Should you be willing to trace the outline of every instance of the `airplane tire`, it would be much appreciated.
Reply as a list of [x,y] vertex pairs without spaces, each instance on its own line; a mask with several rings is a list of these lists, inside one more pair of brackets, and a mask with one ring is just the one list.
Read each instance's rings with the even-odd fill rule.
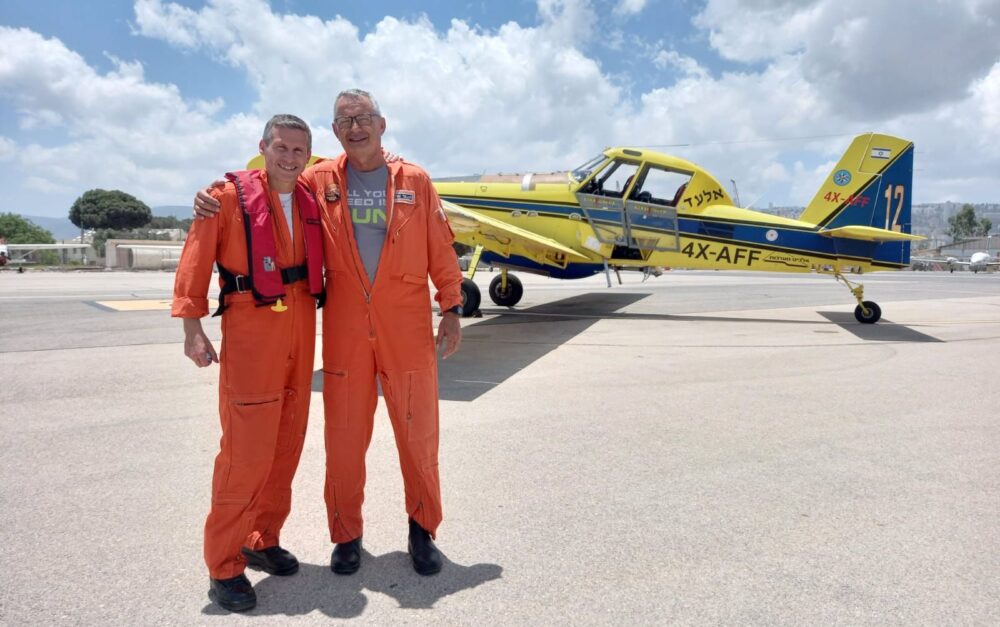
[[512,275],[507,275],[507,289],[502,291],[501,288],[501,276],[496,276],[491,282],[489,288],[489,294],[492,301],[497,305],[511,307],[517,304],[521,299],[523,295],[523,285],[517,277]]
[[480,308],[481,300],[481,294],[480,290],[473,280],[466,278],[462,281],[461,289],[463,300],[463,312],[464,317],[469,317]]
[[[859,304],[854,311],[854,315],[857,321],[864,324],[874,324],[880,319],[881,315],[880,307],[874,302],[870,301],[863,301],[864,308]],[[868,315],[865,314],[865,307],[868,311]]]

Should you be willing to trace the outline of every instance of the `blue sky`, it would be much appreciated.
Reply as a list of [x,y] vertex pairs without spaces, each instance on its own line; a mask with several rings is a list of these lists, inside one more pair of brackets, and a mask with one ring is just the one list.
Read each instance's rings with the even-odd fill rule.
[[93,187],[124,189],[151,205],[188,204],[194,189],[252,157],[263,122],[274,112],[298,113],[315,127],[317,153],[339,152],[328,124],[334,94],[350,86],[371,89],[380,100],[388,122],[385,144],[438,175],[563,169],[581,162],[609,144],[653,145],[708,167],[721,180],[737,179],[743,199],[759,198],[757,205],[804,205],[854,133],[876,130],[907,137],[917,144],[914,201],[1000,201],[1000,0],[836,0],[513,0],[509,2],[336,2],[312,0],[36,2],[9,0],[0,5],[0,180],[5,189],[0,211],[63,217],[76,196]]

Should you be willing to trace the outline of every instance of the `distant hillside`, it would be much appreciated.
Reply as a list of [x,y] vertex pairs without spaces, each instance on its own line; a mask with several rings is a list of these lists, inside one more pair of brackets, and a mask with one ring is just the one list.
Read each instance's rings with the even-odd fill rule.
[[[61,218],[27,215],[22,214],[22,217],[51,232],[55,240],[59,241],[63,240],[78,239],[80,234],[80,229],[71,223],[68,218]],[[157,206],[150,208],[154,217],[166,217],[171,216],[181,219],[192,218],[192,206]]]
[[183,206],[159,206],[151,207],[152,214],[156,217],[165,217],[172,216],[179,219],[184,219],[191,218],[192,216],[193,209],[191,205],[185,205]]
[[51,232],[56,241],[67,240],[80,237],[80,229],[71,223],[68,218],[58,218],[27,215],[22,215],[23,218],[32,222],[38,226]]

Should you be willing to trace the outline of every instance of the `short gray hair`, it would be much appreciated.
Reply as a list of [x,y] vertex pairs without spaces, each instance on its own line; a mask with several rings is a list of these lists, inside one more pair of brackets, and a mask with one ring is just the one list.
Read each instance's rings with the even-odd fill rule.
[[334,106],[334,117],[336,117],[336,111],[337,103],[343,98],[355,100],[360,99],[367,99],[371,104],[376,115],[382,117],[379,105],[371,93],[360,89],[348,89],[340,92],[335,99]]
[[296,129],[304,131],[307,135],[308,145],[311,151],[311,145],[312,141],[311,130],[307,123],[300,118],[290,114],[276,114],[266,124],[262,136],[262,140],[266,146],[272,142],[273,130],[275,127]]

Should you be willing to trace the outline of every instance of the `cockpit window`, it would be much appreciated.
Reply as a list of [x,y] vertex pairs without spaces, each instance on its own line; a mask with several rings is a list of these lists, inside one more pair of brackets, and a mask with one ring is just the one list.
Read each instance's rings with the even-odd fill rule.
[[639,168],[639,164],[619,160],[601,176],[599,183],[598,191],[593,192],[604,195],[622,197],[628,187],[632,185],[635,175]]
[[676,206],[683,194],[689,181],[693,177],[690,173],[664,169],[657,167],[649,167],[643,175],[640,184],[635,186],[630,193],[630,199],[649,203]]
[[571,175],[575,181],[580,182],[584,180],[591,175],[595,168],[608,158],[602,153],[586,162],[582,165],[572,170]]

